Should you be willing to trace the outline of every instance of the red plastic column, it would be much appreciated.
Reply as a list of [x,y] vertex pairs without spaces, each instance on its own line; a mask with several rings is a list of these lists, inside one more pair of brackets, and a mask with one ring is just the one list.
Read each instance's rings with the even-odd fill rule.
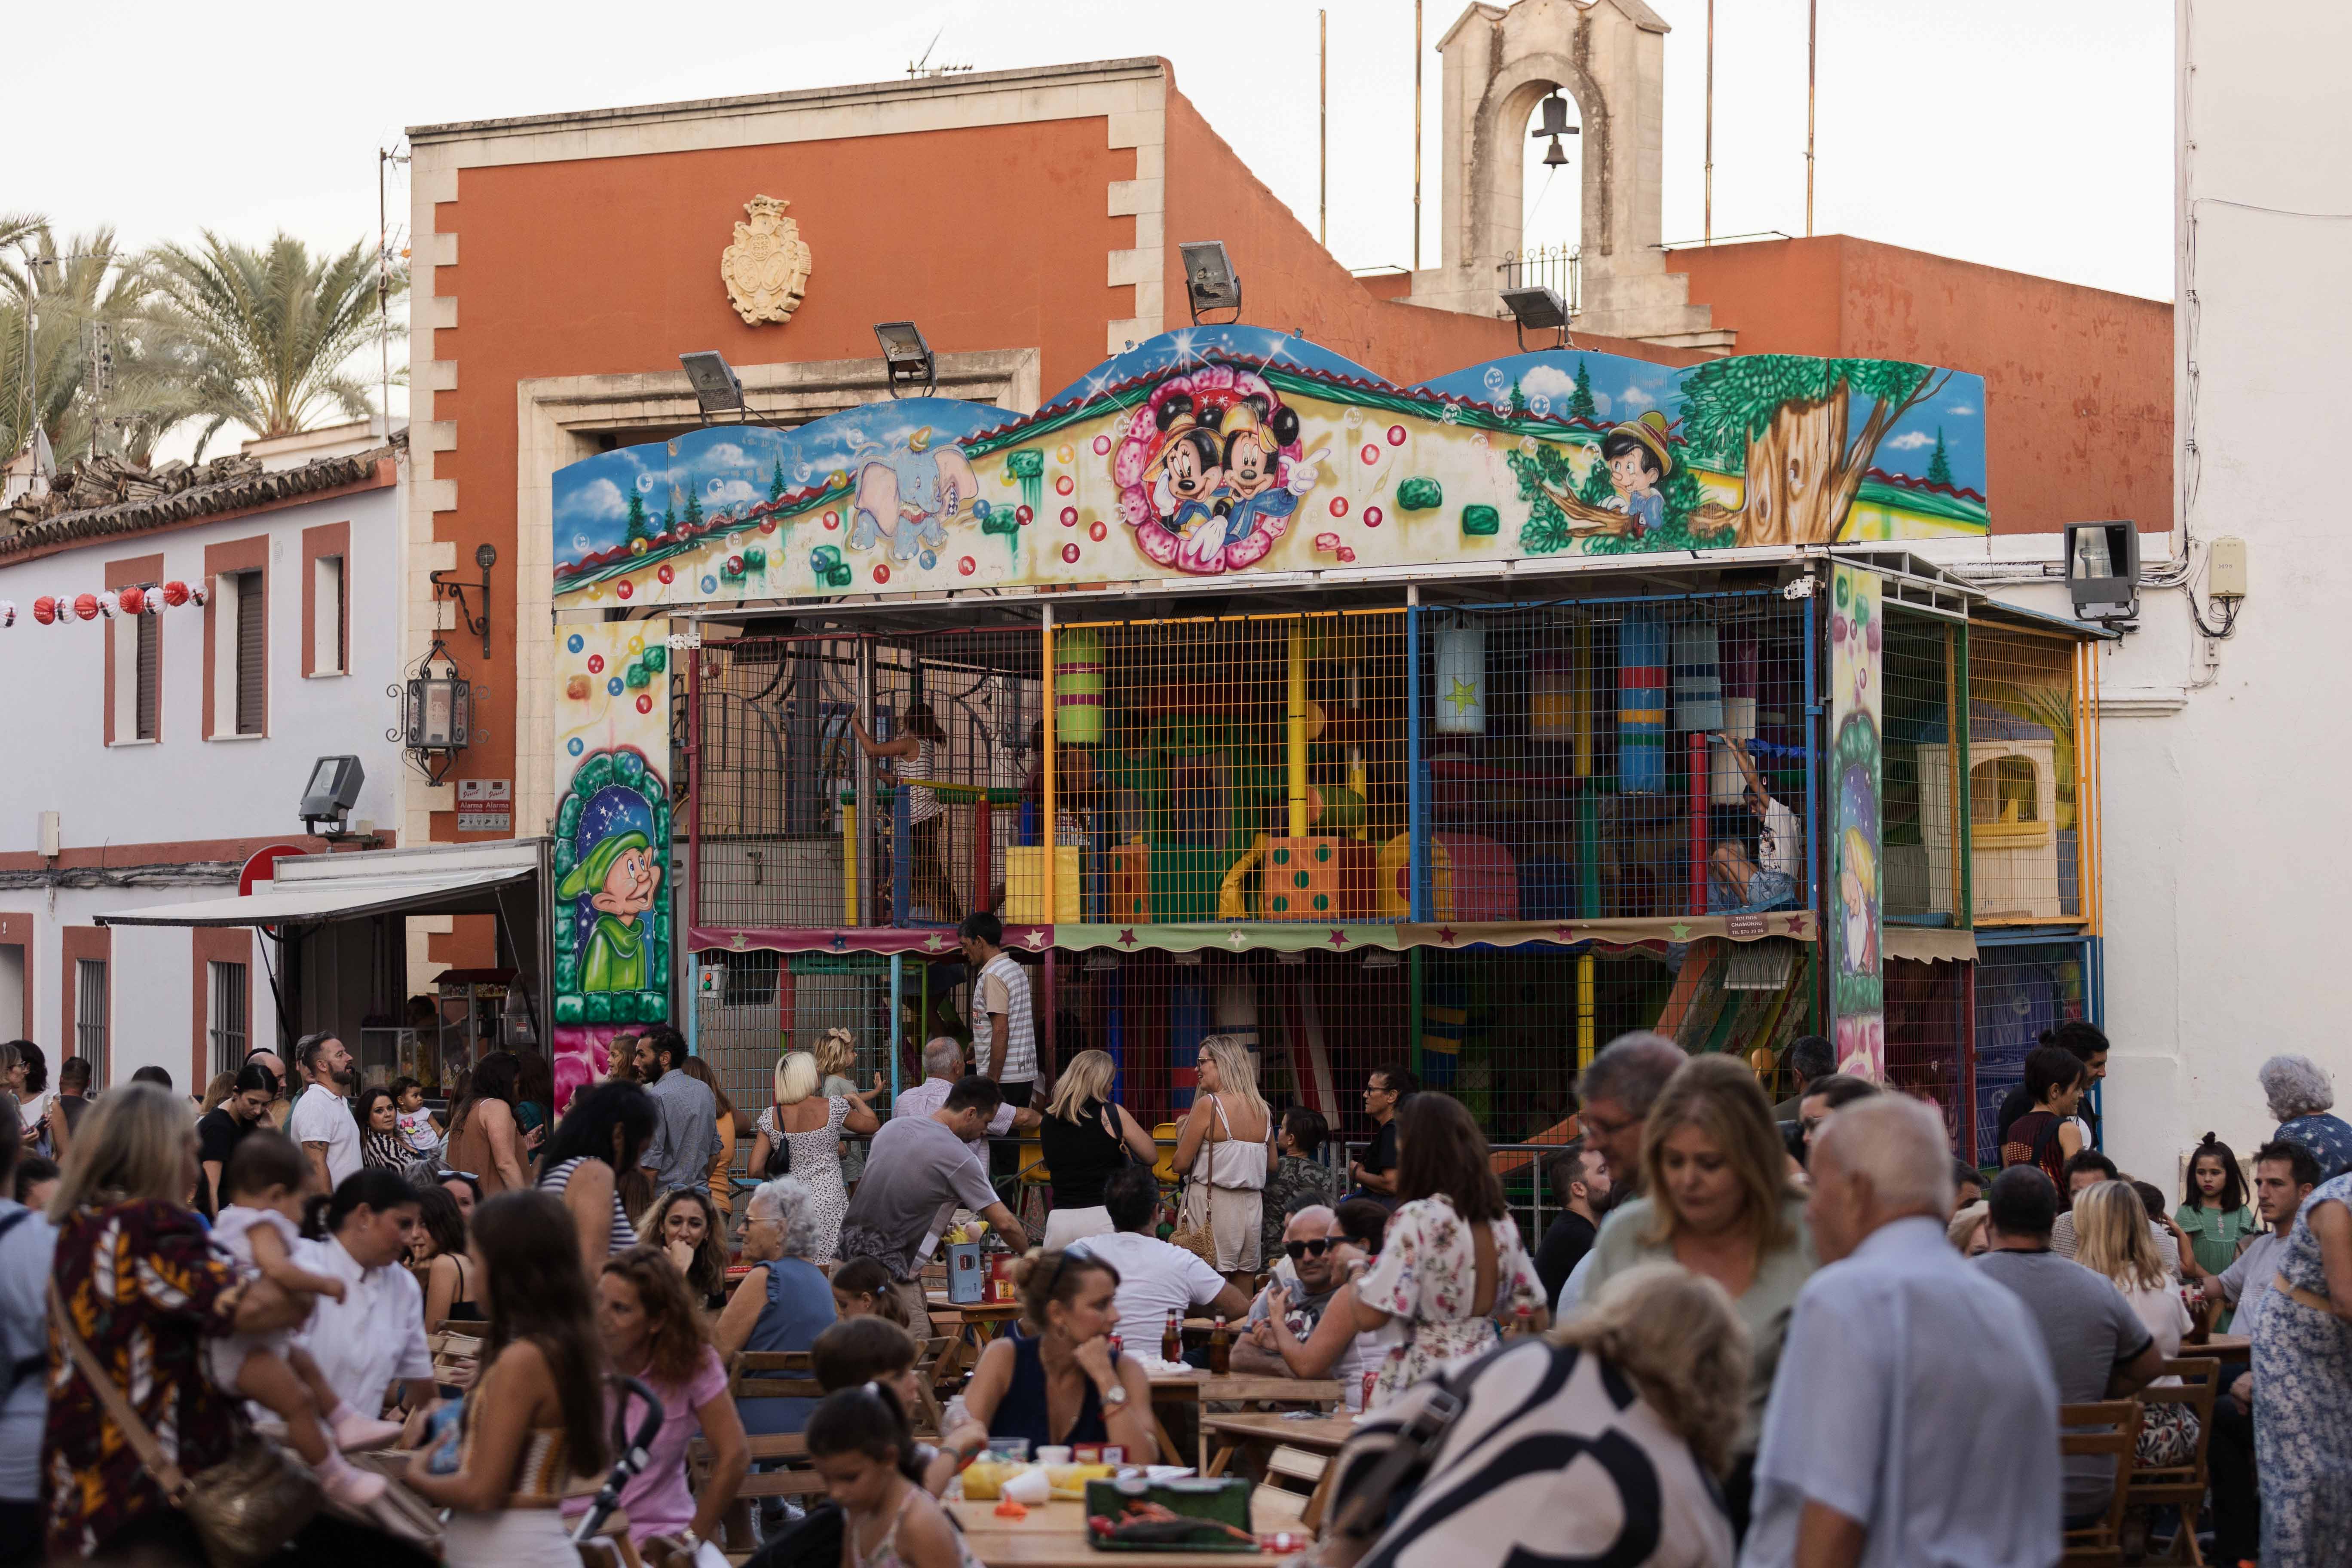
[[986,907],[991,891],[992,870],[992,806],[983,794],[975,804],[972,817],[975,839],[972,854],[973,867],[973,889],[967,907],[977,910]]

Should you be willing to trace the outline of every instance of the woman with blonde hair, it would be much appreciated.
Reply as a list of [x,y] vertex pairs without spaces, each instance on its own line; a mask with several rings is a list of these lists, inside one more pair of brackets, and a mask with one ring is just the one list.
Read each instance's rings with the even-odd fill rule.
[[1751,1352],[1748,1398],[1724,1489],[1737,1535],[1746,1533],[1761,1420],[1797,1295],[1819,1264],[1804,1215],[1804,1196],[1789,1184],[1786,1155],[1767,1100],[1746,1063],[1729,1055],[1699,1055],[1675,1072],[1654,1104],[1644,1127],[1641,1160],[1644,1194],[1622,1205],[1594,1244],[1587,1291],[1643,1262],[1673,1261],[1723,1286],[1748,1332]]
[[[826,1097],[853,1097],[858,1094],[854,1075],[856,1064],[856,1041],[849,1029],[834,1026],[824,1030],[812,1047],[821,1079],[818,1092]],[[842,1173],[845,1184],[854,1186],[864,1172],[865,1146],[842,1140],[840,1147]],[[877,1070],[866,1097],[869,1100],[881,1093],[882,1079]]]
[[[1341,1455],[1320,1563],[1346,1568],[1370,1553],[1398,1568],[1444,1568],[1496,1559],[1495,1542],[1511,1542],[1524,1559],[1622,1563],[1631,1568],[1729,1568],[1735,1549],[1730,1521],[1709,1480],[1729,1470],[1750,1375],[1748,1336],[1728,1295],[1714,1281],[1663,1261],[1629,1267],[1588,1298],[1584,1310],[1541,1339],[1528,1338],[1412,1387],[1386,1407],[1362,1417]],[[1369,1495],[1369,1479],[1405,1431],[1442,1393],[1464,1403],[1433,1466],[1384,1496]],[[1562,1459],[1528,1467],[1525,1457],[1557,1452]],[[1608,1456],[1605,1463],[1567,1463],[1576,1454]]]
[[[2153,1240],[2145,1202],[2127,1182],[2106,1180],[2075,1194],[2073,1210],[2077,1244],[2075,1261],[2111,1280],[2153,1336],[2161,1357],[2175,1358],[2192,1321]],[[2151,1404],[2143,1414],[2137,1457],[2143,1465],[2169,1466],[2193,1462],[2198,1431],[2195,1414],[2180,1405]],[[2178,1378],[2158,1378],[2158,1383],[2177,1383]]]
[[1106,1051],[1090,1049],[1076,1054],[1061,1073],[1040,1128],[1041,1152],[1052,1178],[1052,1207],[1044,1238],[1046,1249],[1056,1251],[1083,1237],[1111,1234],[1115,1229],[1103,1199],[1105,1182],[1131,1161],[1150,1165],[1157,1162],[1157,1149],[1149,1132],[1111,1099],[1116,1066]]
[[1201,1042],[1194,1101],[1180,1131],[1171,1164],[1179,1176],[1190,1175],[1183,1199],[1182,1224],[1208,1233],[1214,1242],[1212,1266],[1238,1284],[1259,1269],[1264,1186],[1276,1163],[1271,1113],[1256,1088],[1255,1065],[1248,1048],[1232,1036],[1210,1036]]
[[773,1079],[774,1105],[761,1114],[751,1154],[751,1175],[763,1181],[789,1174],[801,1182],[809,1194],[812,1257],[827,1260],[835,1256],[840,1226],[849,1203],[840,1153],[843,1131],[868,1134],[881,1125],[862,1094],[821,1095],[822,1080],[817,1057],[810,1051],[792,1051],[780,1058]]
[[1952,1216],[1947,1227],[1948,1241],[1964,1257],[1974,1258],[1990,1250],[1988,1226],[1990,1204],[1980,1201],[1964,1207]]

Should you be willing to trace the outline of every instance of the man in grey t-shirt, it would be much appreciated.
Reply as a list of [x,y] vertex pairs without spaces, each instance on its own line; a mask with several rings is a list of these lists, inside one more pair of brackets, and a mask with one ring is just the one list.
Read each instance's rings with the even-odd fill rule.
[[710,1170],[723,1145],[717,1131],[716,1100],[709,1087],[677,1068],[688,1054],[684,1039],[676,1029],[664,1026],[650,1031],[639,1041],[637,1059],[647,1093],[655,1100],[656,1114],[656,1132],[640,1157],[640,1166],[648,1172],[656,1195],[672,1188],[688,1187],[707,1194]]
[[[2162,1354],[2131,1305],[2107,1279],[2051,1250],[2051,1232],[2058,1213],[2058,1194],[2045,1174],[2029,1164],[2002,1170],[1988,1193],[1990,1250],[1975,1264],[2021,1300],[2042,1334],[2062,1405],[2122,1398],[2152,1381],[2161,1371]],[[2093,1454],[2064,1458],[2063,1510],[2067,1528],[2079,1528],[2104,1513],[2114,1488],[2114,1460]]]
[[1002,1100],[995,1082],[975,1075],[959,1080],[940,1109],[926,1116],[894,1116],[873,1136],[864,1173],[852,1195],[839,1235],[841,1258],[873,1257],[890,1269],[900,1299],[915,1315],[908,1321],[923,1322],[928,1310],[917,1279],[942,1211],[960,1205],[980,1213],[1017,1253],[1026,1250],[1027,1239],[1020,1224],[998,1196],[967,1142],[982,1134]]

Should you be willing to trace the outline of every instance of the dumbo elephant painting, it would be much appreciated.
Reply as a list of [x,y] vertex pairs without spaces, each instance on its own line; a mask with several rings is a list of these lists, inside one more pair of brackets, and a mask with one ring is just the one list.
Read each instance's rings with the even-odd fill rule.
[[849,549],[866,551],[888,537],[892,560],[910,561],[922,550],[941,551],[947,542],[944,521],[961,517],[978,492],[978,482],[962,449],[952,442],[933,443],[932,431],[926,426],[912,434],[905,449],[866,460],[857,470]]

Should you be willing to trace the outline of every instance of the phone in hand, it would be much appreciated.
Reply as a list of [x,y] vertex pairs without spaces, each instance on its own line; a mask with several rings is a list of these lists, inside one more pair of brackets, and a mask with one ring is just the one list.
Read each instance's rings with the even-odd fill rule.
[[437,1476],[457,1474],[460,1468],[463,1401],[443,1402],[427,1415],[424,1442],[421,1446],[428,1450],[427,1473]]

